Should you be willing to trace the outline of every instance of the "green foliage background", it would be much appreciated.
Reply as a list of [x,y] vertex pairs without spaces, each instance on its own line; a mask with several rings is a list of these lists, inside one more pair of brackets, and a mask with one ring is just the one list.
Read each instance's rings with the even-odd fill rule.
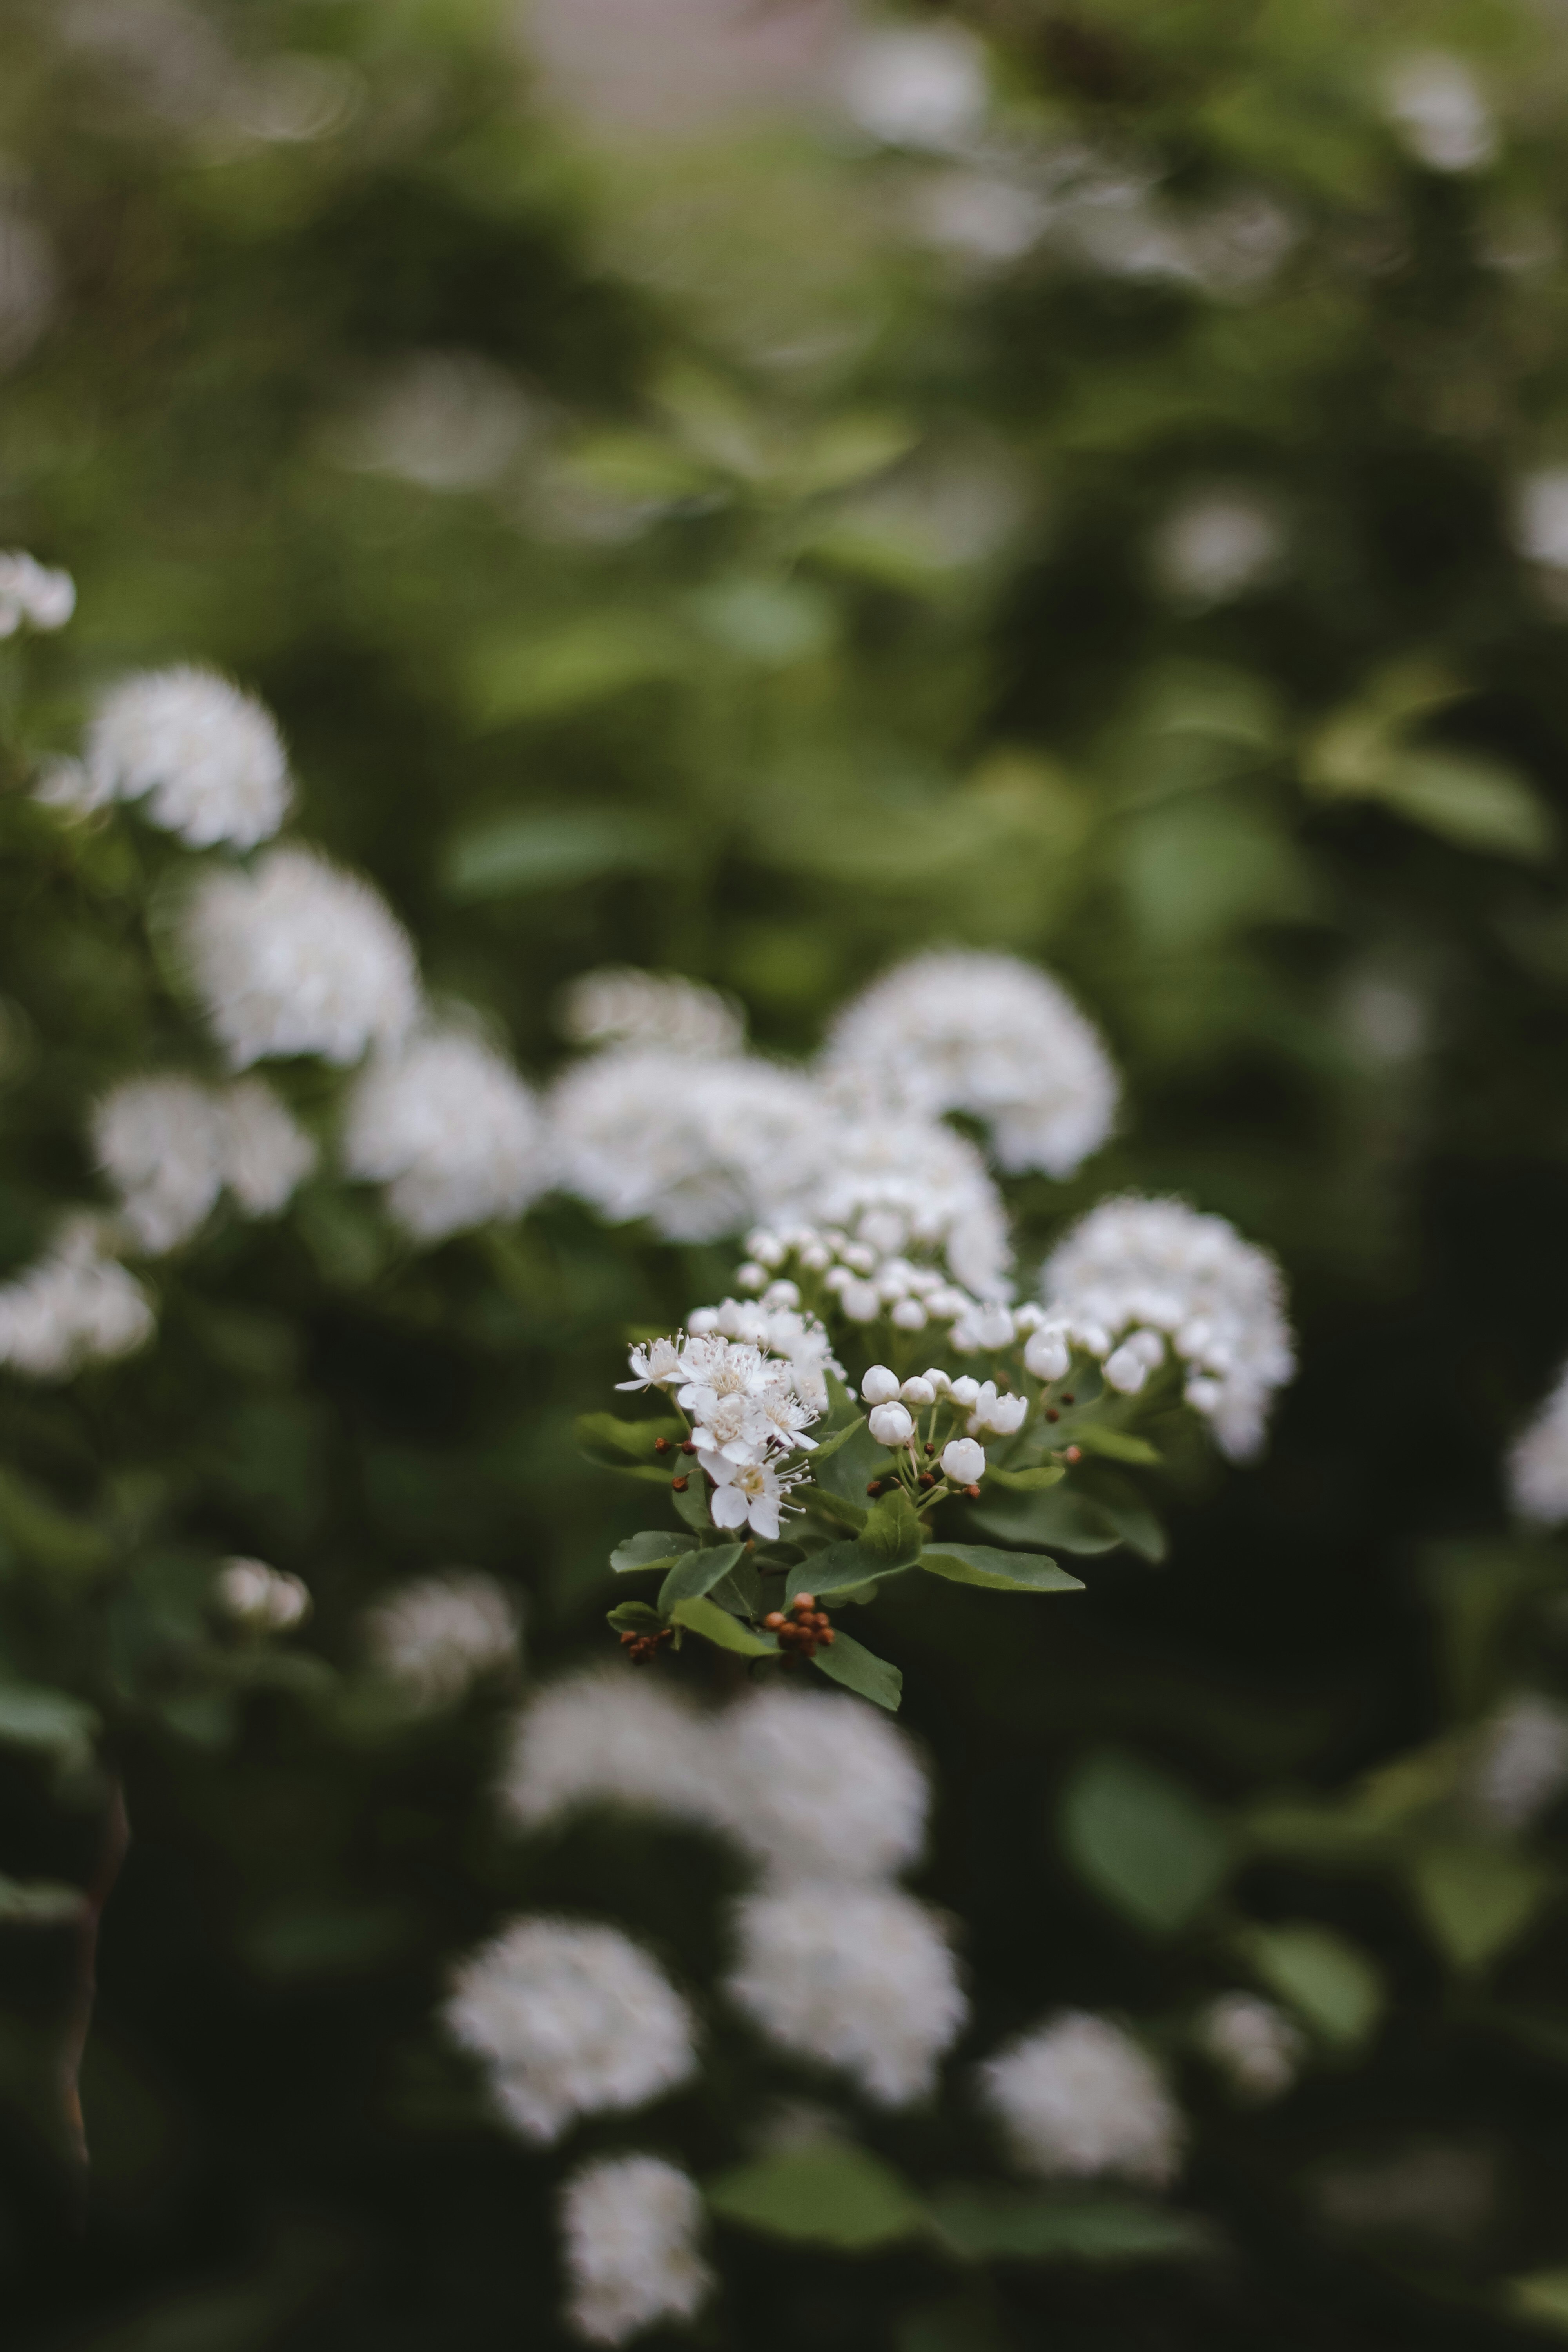
[[[416,935],[430,985],[483,1005],[535,1074],[555,1064],[560,983],[606,960],[681,970],[735,992],[765,1047],[809,1050],[836,1003],[893,955],[935,940],[1004,946],[1058,970],[1105,1026],[1129,1081],[1123,1131],[1073,1185],[1016,1188],[1032,1243],[1118,1185],[1184,1192],[1279,1250],[1289,1273],[1304,1367],[1259,1468],[1172,1482],[1166,1564],[1106,1553],[1071,1601],[894,1589],[875,1608],[940,1792],[926,1895],[960,1916],[980,2052],[1058,2002],[1123,2010],[1166,2032],[1195,2128],[1183,2199],[1222,2250],[1202,2262],[963,2263],[923,2240],[865,2254],[725,2229],[711,2346],[1144,2348],[1503,2347],[1568,2324],[1562,1841],[1477,1851],[1447,1803],[1452,1739],[1513,1686],[1562,1675],[1561,1554],[1508,1531],[1499,1456],[1568,1344],[1568,898],[1559,843],[1568,735],[1562,608],[1510,540],[1513,489],[1568,429],[1563,46],[1548,9],[971,0],[1022,116],[1155,169],[1178,210],[1261,187],[1297,232],[1273,277],[1244,296],[1088,271],[1050,247],[992,274],[949,270],[895,230],[908,162],[771,125],[652,149],[582,142],[536,100],[511,29],[479,0],[251,0],[206,12],[238,55],[332,59],[355,103],[319,139],[216,142],[150,110],[132,71],[65,39],[66,12],[15,1],[4,11],[3,147],[60,273],[55,320],[0,390],[0,536],[76,574],[79,619],[36,650],[0,845],[0,1252],[22,1264],[58,1199],[91,1197],[81,1112],[101,1083],[190,1046],[175,990],[142,941],[163,853],[142,833],[64,835],[25,797],[32,761],[69,745],[93,688],[125,666],[202,658],[261,692],[289,737],[310,835],[374,877]],[[527,1594],[531,1673],[602,1643],[605,1549],[637,1517],[572,1449],[573,1415],[602,1405],[626,1324],[672,1324],[726,1269],[562,1207],[414,1259],[362,1202],[318,1185],[280,1228],[233,1227],[163,1268],[156,1350],[55,1392],[7,1381],[0,1398],[0,1636],[9,1679],[65,1695],[0,1728],[8,1874],[87,1883],[101,1844],[103,1782],[79,1765],[93,1708],[127,1789],[134,1843],[106,1916],[84,2097],[94,2177],[87,2203],[58,2118],[70,1929],[5,1932],[3,2289],[16,2343],[142,2352],[265,2345],[491,2347],[557,2341],[549,2160],[500,2138],[427,2021],[447,1963],[511,1907],[563,1904],[623,1919],[698,1984],[714,1976],[728,1866],[693,1839],[601,1822],[524,1848],[491,1815],[496,1699],[412,1733],[378,1717],[353,1680],[355,1613],[393,1578],[461,1559]],[[482,488],[437,491],[351,463],[353,420],[390,370],[426,351],[477,352],[514,381],[534,420],[515,463]],[[1271,583],[1205,613],[1162,593],[1148,551],[1173,499],[1216,478],[1282,500],[1293,556]],[[1463,48],[1496,92],[1505,144],[1490,170],[1439,176],[1400,150],[1374,100],[1386,54],[1433,41]],[[1285,1989],[1315,2025],[1320,2057],[1285,2103],[1243,2113],[1179,2049],[1182,2015],[1218,1988]],[[300,1572],[317,1599],[312,1634],[220,1688],[200,1599],[213,1558],[236,1551]],[[721,2030],[713,2066],[658,2126],[701,2173],[738,2162],[761,2098],[755,2052]],[[973,561],[931,545],[875,484],[999,480],[1008,528]],[[1321,2182],[1415,2151],[1461,2189],[1414,2220],[1348,2223]],[[982,2166],[978,2126],[869,2120],[868,2142],[927,2187]]]

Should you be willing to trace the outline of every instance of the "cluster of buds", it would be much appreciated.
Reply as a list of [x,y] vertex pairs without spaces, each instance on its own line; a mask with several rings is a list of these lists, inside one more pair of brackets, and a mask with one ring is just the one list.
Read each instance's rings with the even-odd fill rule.
[[620,1644],[626,1652],[631,1664],[641,1666],[651,1663],[661,1645],[673,1639],[673,1628],[666,1626],[647,1633],[623,1631],[619,1636]]
[[818,1608],[814,1595],[798,1593],[788,1613],[777,1610],[768,1613],[763,1620],[765,1627],[775,1633],[781,1651],[807,1659],[814,1658],[819,1647],[832,1645],[836,1637],[827,1612]]
[[311,1596],[299,1577],[275,1570],[261,1560],[233,1557],[220,1565],[215,1580],[217,1601],[226,1614],[251,1631],[271,1633],[289,1632],[303,1622],[310,1612]]

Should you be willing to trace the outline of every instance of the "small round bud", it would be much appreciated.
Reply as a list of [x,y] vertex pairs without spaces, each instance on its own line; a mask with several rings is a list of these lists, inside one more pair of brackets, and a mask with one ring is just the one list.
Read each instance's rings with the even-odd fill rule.
[[784,1624],[785,1620],[782,1612],[776,1610],[767,1613],[763,1620],[764,1626],[771,1630],[776,1630]]
[[801,1592],[796,1595],[793,1605],[797,1610],[813,1611],[816,1607],[816,1596],[808,1592]]
[[944,1447],[941,1458],[942,1468],[948,1478],[957,1485],[967,1486],[984,1474],[986,1460],[984,1449],[974,1441],[966,1437],[952,1440]]
[[951,1395],[954,1402],[966,1408],[973,1406],[980,1396],[981,1383],[973,1377],[966,1375],[949,1384]]
[[1106,1359],[1103,1376],[1109,1385],[1124,1394],[1137,1394],[1147,1381],[1150,1368],[1142,1351],[1129,1340],[1121,1344]]
[[1069,1465],[1077,1465],[1082,1459],[1082,1449],[1076,1445],[1070,1445],[1065,1451],[1064,1458]]
[[897,1375],[886,1366],[874,1364],[867,1370],[860,1385],[862,1400],[873,1406],[885,1404],[899,1397],[900,1385]]
[[1065,1333],[1058,1328],[1048,1328],[1035,1331],[1026,1344],[1024,1354],[1025,1367],[1033,1376],[1046,1381],[1054,1381],[1065,1376],[1070,1366],[1070,1349]]
[[846,1317],[852,1322],[868,1323],[876,1320],[881,1311],[882,1302],[875,1284],[864,1280],[852,1278],[843,1285],[839,1293],[841,1307]]
[[928,1320],[927,1309],[920,1300],[910,1297],[903,1297],[891,1308],[890,1320],[896,1328],[908,1331],[917,1331],[924,1328]]
[[921,1376],[939,1395],[948,1391],[952,1385],[950,1376],[943,1368],[929,1367]]
[[866,1489],[868,1496],[874,1497],[879,1496],[882,1491],[882,1482],[876,1480],[868,1481]]
[[750,1292],[762,1291],[768,1281],[767,1270],[760,1264],[753,1261],[742,1263],[737,1269],[734,1278],[737,1288]]
[[679,1493],[687,1491],[689,1485],[689,1478],[685,1475],[680,1475],[672,1480],[672,1491]]
[[903,1381],[900,1393],[903,1402],[913,1409],[923,1409],[934,1403],[937,1391],[927,1379],[916,1376]]
[[896,1402],[876,1405],[869,1416],[869,1433],[877,1443],[890,1447],[901,1445],[913,1434],[914,1423],[910,1412],[904,1404]]

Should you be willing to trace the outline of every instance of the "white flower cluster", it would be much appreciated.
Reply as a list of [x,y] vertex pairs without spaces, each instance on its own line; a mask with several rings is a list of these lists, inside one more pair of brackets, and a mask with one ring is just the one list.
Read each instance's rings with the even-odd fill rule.
[[689,2078],[695,2065],[693,2022],[687,2006],[647,1955],[616,1929],[590,1923],[542,1916],[514,1920],[459,1967],[442,2016],[455,2041],[485,2063],[497,2108],[520,2136],[543,2145],[554,2142],[581,2116],[640,2105]]
[[393,1218],[416,1240],[429,1244],[484,1223],[516,1216],[544,1189],[549,1174],[543,1123],[533,1094],[503,1057],[479,1038],[458,1029],[429,1030],[370,1060],[357,1079],[347,1108],[343,1150],[350,1174],[389,1185],[388,1206]]
[[[979,1298],[936,1269],[900,1255],[879,1257],[871,1242],[852,1239],[839,1227],[783,1224],[778,1231],[756,1228],[746,1238],[747,1257],[735,1273],[739,1289],[763,1292],[761,1309],[769,1316],[798,1307],[802,1285],[818,1281],[847,1321],[868,1326],[885,1316],[894,1328],[909,1334],[947,1325],[947,1344],[962,1354],[1008,1348],[1047,1323],[1045,1311],[1030,1304],[1014,1310],[996,1298]],[[728,1299],[718,1311],[725,1329],[756,1313],[755,1308]],[[780,1271],[791,1265],[799,1281]]]
[[1078,1345],[1102,1359],[1109,1385],[1136,1394],[1170,1349],[1187,1365],[1185,1397],[1211,1423],[1220,1448],[1233,1459],[1247,1459],[1258,1451],[1274,1391],[1291,1376],[1294,1356],[1278,1264],[1264,1251],[1244,1241],[1225,1219],[1199,1213],[1179,1200],[1126,1197],[1104,1201],[1078,1223],[1055,1250],[1044,1269],[1043,1292],[1048,1315]]
[[1005,1207],[975,1146],[935,1118],[849,1108],[830,1097],[819,1099],[815,1121],[766,1165],[754,1192],[754,1214],[764,1223],[842,1230],[847,1243],[861,1253],[869,1250],[873,1279],[910,1251],[931,1253],[943,1262],[953,1282],[985,1296],[1005,1289],[1011,1254]]
[[1568,1708],[1540,1695],[1527,1692],[1513,1696],[1485,1727],[1465,1790],[1472,1809],[1490,1826],[1514,1832],[1522,1830],[1568,1786]]
[[1507,1465],[1510,1501],[1520,1517],[1540,1525],[1556,1525],[1568,1518],[1568,1370],[1566,1366],[1550,1392],[1511,1449]]
[[772,2042],[795,2056],[846,2071],[871,2097],[894,2105],[922,2094],[968,2012],[946,1937],[935,1916],[887,1882],[920,1855],[928,1801],[927,1780],[907,1738],[873,1709],[832,1693],[771,1688],[710,1717],[648,1684],[590,1672],[548,1688],[523,1712],[502,1783],[502,1803],[524,1825],[536,1828],[588,1804],[606,1803],[700,1824],[731,1840],[763,1874],[763,1886],[736,1908],[737,1958],[725,1990]]
[[75,583],[68,572],[45,567],[28,553],[15,551],[0,553],[0,638],[12,637],[24,624],[38,631],[52,632],[65,625],[74,614],[77,599]]
[[714,1526],[726,1529],[747,1528],[768,1542],[778,1540],[781,1507],[803,1471],[779,1467],[794,1451],[814,1451],[816,1442],[805,1433],[819,1416],[820,1404],[805,1394],[790,1360],[763,1353],[761,1347],[712,1331],[659,1340],[631,1350],[632,1380],[619,1384],[623,1389],[668,1388],[691,1421],[692,1440],[701,1469],[715,1482],[709,1504]]
[[1000,2121],[1021,2165],[1042,2175],[1089,2178],[1112,2173],[1161,2187],[1172,2179],[1178,2166],[1183,2137],[1181,2118],[1152,2061],[1131,2037],[1107,2019],[1089,2012],[1066,2011],[1004,2049],[979,2070],[985,2101]]
[[743,1052],[744,1025],[731,1003],[715,991],[678,975],[652,973],[633,968],[605,968],[578,976],[563,993],[561,1028],[571,1042],[584,1048],[610,1045],[658,1049],[695,1056],[729,1057]]
[[1252,1994],[1237,1991],[1218,1996],[1202,2013],[1197,2022],[1197,2036],[1202,2048],[1243,2097],[1260,2102],[1279,2096],[1295,2083],[1307,2048],[1300,2031],[1279,2007]]
[[214,1032],[237,1068],[270,1056],[317,1055],[340,1065],[357,1061],[371,1045],[396,1045],[413,1026],[420,999],[415,957],[408,937],[374,888],[306,847],[289,845],[277,848],[248,869],[216,869],[203,875],[185,910],[183,943]]
[[561,2222],[568,2282],[567,2317],[574,2331],[591,2342],[617,2346],[661,2320],[691,2320],[713,2289],[714,2275],[700,2255],[701,2201],[691,2178],[668,2161],[646,2154],[594,2159],[571,2176],[561,2193]]
[[1465,60],[1449,52],[1432,50],[1410,53],[1395,60],[1387,76],[1383,95],[1387,115],[1411,153],[1431,169],[1446,173],[1476,171],[1494,160],[1498,143],[1496,126],[1472,71]]
[[68,1219],[49,1250],[37,1262],[0,1286],[0,1362],[35,1380],[68,1379],[89,1361],[122,1358],[144,1344],[155,1326],[151,1306],[142,1286],[108,1254],[101,1221],[88,1213]]
[[258,1217],[278,1214],[316,1164],[316,1147],[270,1087],[255,1078],[216,1090],[184,1076],[172,1075],[123,1081],[97,1105],[90,1128],[98,1162],[120,1196],[121,1219],[135,1246],[149,1254],[163,1254],[189,1237],[204,1223],[226,1184],[246,1214]]
[[961,1110],[988,1123],[1000,1166],[1009,1173],[1037,1169],[1058,1178],[1068,1177],[1109,1135],[1119,1098],[1118,1076],[1098,1034],[1058,983],[1042,971],[1006,955],[971,951],[925,953],[892,969],[845,1009],[834,1024],[824,1057],[826,1073],[864,1098],[886,1097],[923,1117]]
[[126,677],[100,698],[89,730],[79,789],[73,796],[55,781],[46,797],[84,808],[100,807],[114,800],[143,802],[149,822],[198,849],[223,844],[247,850],[278,832],[292,798],[285,750],[273,719],[262,705],[217,674],[195,667],[184,666]]
[[476,1570],[449,1570],[402,1584],[367,1612],[364,1628],[369,1653],[380,1674],[404,1692],[416,1709],[432,1710],[456,1703],[479,1676],[517,1665],[520,1640],[519,1614],[510,1594],[492,1578]]
[[221,1564],[216,1579],[216,1594],[224,1612],[238,1622],[258,1632],[287,1632],[302,1623],[310,1612],[311,1597],[301,1579],[253,1559],[233,1558]]

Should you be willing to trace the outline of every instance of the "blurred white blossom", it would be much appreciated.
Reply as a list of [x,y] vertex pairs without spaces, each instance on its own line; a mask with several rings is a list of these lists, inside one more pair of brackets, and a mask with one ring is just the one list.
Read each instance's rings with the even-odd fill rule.
[[914,1863],[922,1850],[929,1798],[927,1780],[910,1739],[885,1717],[858,1700],[821,1692],[778,1687],[739,1701],[716,1720],[711,1736],[713,1794],[725,1827],[775,1880],[864,1880],[883,1876]]
[[214,672],[184,666],[126,677],[100,698],[89,729],[83,762],[87,804],[98,807],[115,798],[144,802],[148,821],[198,848],[222,844],[247,850],[277,832],[292,800],[285,751],[275,723],[264,706]]
[[442,2016],[456,2042],[483,2062],[500,2116],[522,2137],[544,2145],[558,2139],[579,2116],[639,2106],[689,2078],[695,2065],[693,2023],[686,2005],[647,1954],[616,1928],[584,1922],[541,1916],[514,1920],[458,1968]]
[[1278,2097],[1293,2085],[1307,2049],[1303,2035],[1291,2020],[1274,2004],[1248,1993],[1237,1991],[1219,1996],[1203,2011],[1197,2022],[1197,2036],[1204,2050],[1243,2096],[1260,2101]]
[[50,322],[56,309],[58,290],[58,271],[52,245],[42,228],[12,207],[0,203],[0,367],[14,366],[30,352]]
[[1493,1827],[1515,1832],[1524,1828],[1568,1786],[1568,1707],[1538,1694],[1525,1692],[1513,1695],[1483,1729],[1467,1780],[1466,1793],[1472,1810]]
[[1556,1525],[1568,1518],[1568,1367],[1563,1367],[1557,1381],[1510,1451],[1506,1466],[1510,1502],[1520,1517],[1541,1525]]
[[275,848],[247,870],[211,869],[201,877],[185,910],[183,939],[193,978],[205,1002],[207,1018],[233,1065],[240,1068],[262,1057],[315,1054],[340,1065],[358,1060],[370,1044],[398,1044],[413,1024],[420,1003],[416,969],[409,938],[373,887],[302,845]]
[[1233,1459],[1248,1459],[1259,1450],[1274,1391],[1292,1376],[1294,1357],[1279,1270],[1270,1255],[1246,1241],[1223,1218],[1200,1213],[1180,1201],[1126,1196],[1102,1202],[1068,1232],[1043,1269],[1042,1296],[1048,1312],[1067,1324],[1079,1342],[1105,1357],[1111,1384],[1131,1391],[1143,1384],[1137,1366],[1157,1364],[1163,1353],[1163,1333],[1187,1367],[1185,1398],[1211,1423],[1219,1448]]
[[221,1564],[215,1581],[218,1602],[227,1615],[257,1631],[279,1632],[290,1631],[304,1622],[310,1611],[311,1597],[302,1580],[254,1559],[236,1557]]
[[702,2204],[696,2185],[687,2174],[667,2161],[647,2154],[595,2158],[570,2176],[561,2193],[561,2219],[568,2287],[566,2315],[573,2329],[590,2342],[618,2346],[659,2321],[691,2320],[712,2291],[715,2277],[701,2255]]
[[352,1176],[388,1184],[388,1207],[395,1221],[416,1240],[431,1243],[479,1224],[515,1217],[544,1189],[550,1175],[543,1117],[532,1093],[503,1056],[478,1037],[456,1028],[426,1031],[369,1060],[354,1083],[345,1113],[344,1161]]
[[88,1213],[68,1218],[46,1255],[0,1286],[0,1361],[36,1380],[62,1380],[71,1376],[91,1360],[118,1359],[134,1351],[150,1338],[155,1326],[151,1304],[142,1286],[109,1255],[102,1221]]
[[739,1958],[726,1987],[736,2005],[773,2042],[793,2054],[847,2073],[871,2098],[886,2105],[904,2105],[931,2089],[938,2061],[961,2031],[969,2012],[950,1948],[936,1915],[893,1887],[800,1880],[742,1899],[735,1912]]
[[1068,2011],[1009,2044],[979,2070],[985,2101],[1003,2126],[1020,2164],[1048,2176],[1093,2177],[1114,2174],[1162,2187],[1177,2169],[1183,2137],[1182,2120],[1154,2064],[1139,2044],[1107,2019],[1087,2012]]
[[1394,61],[1386,73],[1382,95],[1389,118],[1411,153],[1432,169],[1447,173],[1464,173],[1480,168],[1494,160],[1498,142],[1492,118],[1471,69],[1461,58],[1444,51],[1414,52]]
[[439,493],[479,489],[501,478],[536,427],[535,409],[527,395],[507,371],[477,352],[428,351],[405,358],[369,394],[339,444],[343,462],[359,470],[384,473]]
[[546,1685],[529,1700],[517,1720],[498,1790],[503,1808],[521,1825],[531,1829],[598,1803],[700,1822],[711,1821],[718,1806],[710,1726],[686,1700],[647,1677],[629,1678],[624,1670],[595,1667]]
[[124,1080],[98,1103],[92,1117],[92,1138],[98,1162],[120,1196],[121,1219],[138,1247],[148,1254],[163,1254],[186,1239],[204,1223],[226,1181],[248,1216],[277,1214],[315,1163],[315,1147],[269,1087],[254,1078],[224,1089],[212,1089],[184,1076],[167,1074]]
[[1271,578],[1279,570],[1285,538],[1278,513],[1268,501],[1243,490],[1217,490],[1191,497],[1169,512],[1156,533],[1152,550],[1155,575],[1167,592],[1180,601],[1200,608],[1226,603]]
[[1568,467],[1542,468],[1525,477],[1516,489],[1514,508],[1514,538],[1521,552],[1529,560],[1555,571],[1568,571]]
[[837,1016],[823,1057],[829,1078],[873,1098],[883,1089],[902,1107],[929,1118],[954,1110],[969,1113],[991,1126],[998,1162],[1009,1172],[1037,1169],[1061,1178],[1070,1175],[1109,1134],[1118,1101],[1119,1079],[1099,1034],[1058,983],[1037,968],[1003,954],[958,950],[919,955],[884,973]]
[[839,98],[851,120],[872,138],[887,144],[939,152],[963,147],[980,133],[986,117],[988,96],[984,52],[973,36],[958,24],[933,21],[921,25],[887,26],[865,32],[848,45],[838,62],[836,78]]
[[0,638],[10,637],[24,624],[43,632],[54,632],[67,624],[74,614],[77,599],[76,585],[69,572],[47,568],[25,551],[0,552]]
[[546,91],[588,127],[619,139],[679,136],[761,112],[799,109],[823,92],[847,14],[847,0],[773,0],[762,10],[744,0],[530,0],[517,14],[518,30],[539,65]]
[[365,1613],[364,1629],[371,1658],[382,1675],[400,1688],[417,1707],[433,1710],[458,1702],[477,1679],[503,1668],[515,1668],[519,1658],[520,1622],[512,1598],[494,1579],[478,1570],[449,1570],[396,1586]]
[[562,1032],[579,1047],[617,1045],[653,1048],[705,1056],[726,1056],[742,1053],[744,1040],[743,1024],[732,1005],[716,991],[679,975],[613,967],[585,972],[570,982],[563,994],[561,1020]]
[[279,1213],[317,1165],[318,1148],[269,1086],[258,1077],[238,1080],[216,1096],[220,1122],[219,1152],[224,1181],[246,1214],[259,1219]]

